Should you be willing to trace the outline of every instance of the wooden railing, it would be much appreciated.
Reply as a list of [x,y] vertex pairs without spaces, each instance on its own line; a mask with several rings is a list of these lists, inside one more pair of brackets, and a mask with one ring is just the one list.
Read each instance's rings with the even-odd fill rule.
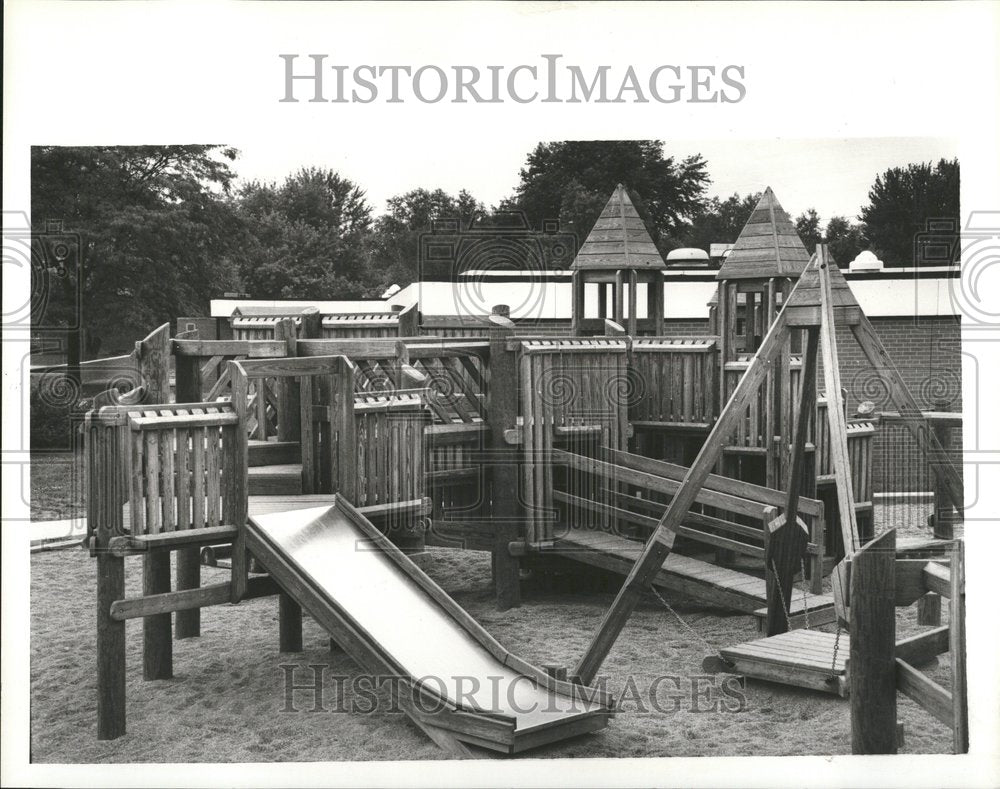
[[[556,449],[552,454],[554,465],[566,467],[567,473],[556,475],[555,502],[563,506],[560,522],[573,528],[590,528],[645,540],[656,526],[688,471],[687,467],[603,447],[596,458]],[[678,532],[680,536],[713,547],[760,560],[763,564],[765,553],[765,524],[774,517],[774,510],[786,506],[785,492],[711,474],[695,500],[697,506],[686,515]],[[814,592],[821,589],[825,527],[824,504],[820,501],[800,496],[799,512],[810,531],[807,553]],[[602,517],[596,523],[586,513],[597,513]]]
[[[421,315],[420,330],[422,334],[443,338],[488,338],[496,326],[490,320],[490,315]],[[547,336],[571,336],[573,332],[571,320],[557,319],[544,319],[542,320],[514,320],[515,330],[522,335]]]
[[583,338],[521,341],[519,353],[521,422],[516,440],[522,445],[525,463],[522,494],[526,512],[525,538],[529,543],[542,544],[553,540],[552,506],[553,472],[550,455],[556,446],[581,451],[603,445],[615,449],[627,449],[628,429],[627,399],[628,393],[627,343],[619,338]]
[[73,367],[67,364],[35,366],[30,369],[31,379],[40,387],[53,393],[54,399],[75,405],[74,400],[98,395],[107,392],[127,392],[141,387],[146,391],[157,391],[162,387],[169,389],[170,363],[169,350],[170,324],[163,324],[141,340],[135,343],[135,348],[128,354],[84,361]]
[[[799,403],[802,361],[800,356],[792,356],[789,363],[788,374],[790,384],[788,388],[783,412],[773,407],[772,401],[775,396],[767,387],[762,387],[758,396],[748,408],[730,442],[730,447],[736,450],[766,452],[773,436],[784,435],[790,444],[792,424],[792,404]],[[737,360],[725,363],[722,373],[725,386],[723,404],[732,394],[750,363],[750,357],[746,355]]]
[[[385,507],[388,514],[383,522],[383,529],[394,543],[422,548],[423,527],[419,516],[428,513],[424,504],[426,483],[425,470],[425,430],[429,424],[425,390],[405,390],[383,394],[369,393],[354,396],[354,434],[356,442],[356,460],[355,505],[362,507]],[[411,509],[391,509],[390,504],[418,504],[417,518]]]
[[283,320],[292,320],[295,327],[294,335],[301,339],[316,338],[340,339],[363,338],[384,338],[416,335],[418,331],[418,317],[417,304],[387,312],[343,313],[320,315],[314,307],[297,312],[256,314],[244,309],[237,309],[229,320],[233,338],[237,340],[274,340],[276,327]]
[[629,417],[635,429],[682,430],[708,430],[718,416],[716,372],[718,361],[716,338],[674,338],[646,337],[633,339],[629,364],[629,377],[631,389],[629,396]]
[[267,381],[297,385],[299,401],[299,429],[302,463],[302,485],[304,493],[324,493],[340,491],[352,502],[355,497],[356,474],[355,467],[356,452],[353,415],[355,367],[345,356],[333,356],[231,361],[227,363],[232,389],[232,401],[242,424],[250,420],[251,388],[263,391]]
[[400,362],[409,365],[425,378],[425,385],[430,391],[429,404],[434,413],[435,421],[442,424],[464,423],[468,424],[488,421],[487,407],[488,387],[488,342],[465,342],[446,345],[439,343],[407,344],[400,348]]

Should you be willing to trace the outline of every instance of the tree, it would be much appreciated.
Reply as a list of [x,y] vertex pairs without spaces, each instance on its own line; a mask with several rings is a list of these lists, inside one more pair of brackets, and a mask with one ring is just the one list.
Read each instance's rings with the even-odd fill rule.
[[87,332],[92,356],[103,345],[107,352],[124,349],[155,326],[184,314],[204,314],[212,294],[231,287],[238,281],[233,261],[240,224],[226,200],[234,175],[229,164],[238,156],[234,148],[211,145],[155,146],[33,147],[31,152],[32,220],[36,231],[45,231],[52,221],[60,221],[67,232],[79,236],[79,248],[73,250],[61,287],[52,292],[48,323],[53,315],[68,325],[75,321],[76,293],[81,295],[81,322]]
[[558,219],[562,230],[576,233],[579,245],[583,242],[617,184],[622,183],[627,188],[654,241],[663,253],[681,245],[680,239],[690,226],[690,221],[703,207],[705,190],[709,181],[705,160],[698,154],[678,161],[673,157],[664,157],[663,142],[656,140],[632,141],[569,141],[539,144],[529,155],[514,196],[506,205],[525,211],[528,220],[536,230],[542,230],[544,221]]
[[864,225],[850,222],[847,218],[836,216],[830,219],[826,226],[825,239],[834,260],[840,267],[846,268],[857,256],[861,252],[868,248],[864,236]]
[[416,189],[401,195],[397,195],[387,200],[387,212],[376,220],[372,241],[372,260],[378,272],[379,287],[384,288],[392,284],[404,287],[421,277],[451,274],[448,260],[435,261],[421,260],[421,235],[442,229],[440,223],[444,220],[453,220],[451,234],[461,228],[466,229],[485,214],[485,206],[464,189],[455,197],[440,189],[432,190]]
[[817,211],[813,208],[809,208],[807,211],[797,217],[795,221],[796,230],[806,249],[811,256],[815,250],[816,246],[822,239],[822,235],[819,228],[820,220]]
[[860,216],[864,223],[866,237],[871,247],[883,260],[886,266],[913,266],[921,263],[921,256],[915,246],[928,229],[928,223],[934,220],[952,221],[956,232],[959,226],[960,165],[957,159],[942,159],[935,163],[920,163],[890,169],[877,176],[868,194],[869,202],[861,211]]
[[761,196],[759,192],[741,197],[737,192],[722,201],[717,197],[710,198],[692,220],[692,228],[684,235],[684,246],[698,248],[708,252],[712,243],[734,243],[745,225]]
[[349,299],[376,295],[377,283],[369,264],[371,210],[360,187],[331,170],[304,168],[286,178],[284,184],[251,182],[240,189],[236,203],[239,214],[246,222],[251,237],[241,260],[241,271],[245,288],[255,297],[295,299]]

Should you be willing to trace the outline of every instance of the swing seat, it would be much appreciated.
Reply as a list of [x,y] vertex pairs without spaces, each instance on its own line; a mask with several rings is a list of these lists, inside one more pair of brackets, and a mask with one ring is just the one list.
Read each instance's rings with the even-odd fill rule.
[[807,629],[799,629],[721,649],[719,654],[734,667],[729,672],[753,678],[834,694],[844,697],[848,694],[847,660],[850,653],[849,635],[842,633],[837,645],[837,634]]

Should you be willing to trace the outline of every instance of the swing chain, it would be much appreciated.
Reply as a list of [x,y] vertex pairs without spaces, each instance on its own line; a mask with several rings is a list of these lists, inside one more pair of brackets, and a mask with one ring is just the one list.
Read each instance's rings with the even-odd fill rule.
[[802,593],[803,605],[804,625],[806,630],[810,629],[808,600],[806,588],[806,571],[804,558],[800,558],[800,566],[802,582]]
[[648,588],[659,601],[674,617],[677,621],[697,639],[713,654],[718,654],[718,649],[714,646],[691,625],[683,619],[656,589],[651,583]]
[[780,589],[780,585],[778,582],[779,577],[774,559],[772,557],[771,562],[771,567],[774,578],[774,587],[776,590],[779,598],[786,623],[786,627],[788,631],[792,631],[792,625],[788,606]]
[[830,670],[832,675],[836,675],[836,666],[841,636],[843,629],[838,623],[833,651],[831,666]]

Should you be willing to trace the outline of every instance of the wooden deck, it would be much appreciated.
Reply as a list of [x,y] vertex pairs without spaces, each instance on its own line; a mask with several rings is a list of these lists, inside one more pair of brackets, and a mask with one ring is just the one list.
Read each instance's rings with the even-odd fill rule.
[[[721,649],[720,654],[735,666],[734,672],[750,678],[761,679],[844,696],[848,694],[847,673],[847,661],[850,654],[850,640],[846,633],[841,633],[838,645],[836,634],[812,630],[801,629]],[[835,644],[837,657],[834,663]]]
[[[673,591],[678,591],[700,600],[743,612],[753,614],[767,604],[766,587],[764,579],[673,552],[668,557],[654,579],[654,585]],[[644,544],[617,535],[598,531],[573,529],[559,534],[549,550],[562,556],[625,575],[629,572],[642,551]],[[808,594],[807,599],[811,621],[818,623],[833,620],[833,600],[831,596]],[[803,614],[805,602],[796,594],[790,612],[794,624]]]

